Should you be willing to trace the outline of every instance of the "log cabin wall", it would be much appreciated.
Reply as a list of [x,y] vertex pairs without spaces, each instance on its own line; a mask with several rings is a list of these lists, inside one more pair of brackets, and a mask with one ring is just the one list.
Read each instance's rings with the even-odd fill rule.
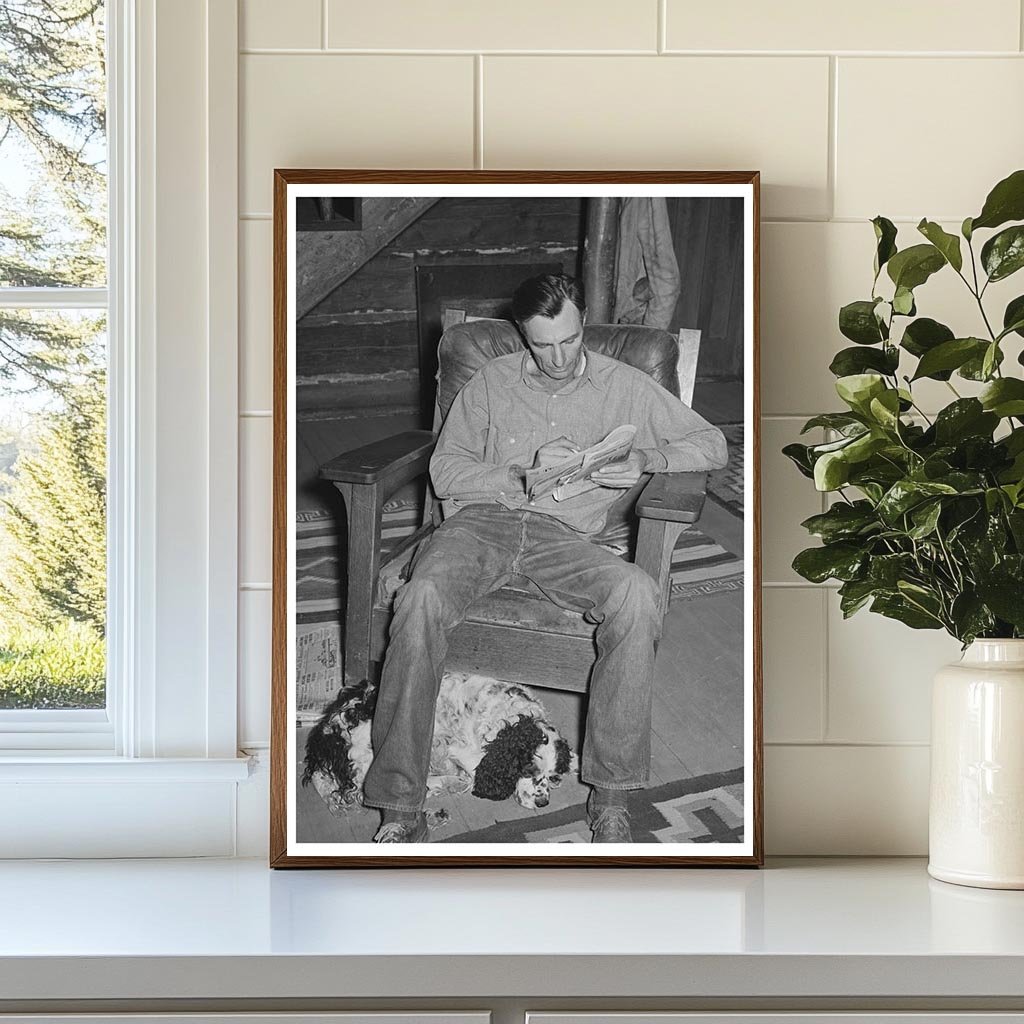
[[702,330],[697,373],[700,380],[738,379],[743,369],[743,200],[736,198],[669,198],[667,205],[675,251],[680,270],[681,292],[669,330],[693,328]]
[[442,198],[297,322],[297,412],[301,420],[374,418],[415,414],[419,399],[415,275],[415,265],[561,262],[567,272],[575,272],[582,231],[582,201],[577,198],[494,198]]

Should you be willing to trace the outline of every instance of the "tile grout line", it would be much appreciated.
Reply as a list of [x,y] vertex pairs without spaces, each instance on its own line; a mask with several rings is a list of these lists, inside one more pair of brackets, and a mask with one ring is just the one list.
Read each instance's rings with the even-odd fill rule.
[[666,52],[667,46],[667,0],[657,0],[657,36],[656,45],[658,54],[662,55]]
[[484,58],[482,54],[476,54],[474,58],[474,167],[481,170],[484,166],[484,140],[483,136],[484,126]]
[[1024,0],[1021,0],[1021,2],[1018,14],[1019,28],[1019,47],[1020,51],[1024,52]]
[[481,49],[337,47],[240,47],[239,54],[249,56],[278,55],[313,56],[389,56],[404,57],[447,56],[562,57],[657,57],[661,56],[685,58],[703,57],[718,58],[758,58],[766,60],[789,59],[817,59],[833,57],[882,60],[933,59],[1002,60],[1020,57],[1021,50],[979,51],[893,51],[883,52],[863,50],[847,51],[807,50],[664,50],[640,48],[630,49]]
[[834,219],[836,211],[836,190],[838,159],[838,81],[839,75],[838,58],[830,55],[828,69],[828,106],[827,110],[828,124],[827,151],[827,182],[829,221]]
[[329,14],[328,13],[329,0],[322,0],[321,5],[321,51],[326,51],[328,48],[328,40],[329,36],[328,23]]

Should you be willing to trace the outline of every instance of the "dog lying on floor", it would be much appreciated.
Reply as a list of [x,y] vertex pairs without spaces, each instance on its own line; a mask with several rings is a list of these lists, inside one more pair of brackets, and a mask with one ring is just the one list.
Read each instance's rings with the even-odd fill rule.
[[[428,796],[442,790],[471,793],[483,799],[502,800],[512,796],[526,809],[542,808],[549,803],[551,788],[559,785],[564,775],[578,769],[578,757],[547,719],[544,707],[521,687],[482,676],[456,672],[443,673],[435,714]],[[302,785],[312,784],[334,814],[342,815],[346,806],[362,802],[362,784],[372,758],[370,731],[376,700],[376,687],[367,680],[341,690],[322,715],[307,739]]]

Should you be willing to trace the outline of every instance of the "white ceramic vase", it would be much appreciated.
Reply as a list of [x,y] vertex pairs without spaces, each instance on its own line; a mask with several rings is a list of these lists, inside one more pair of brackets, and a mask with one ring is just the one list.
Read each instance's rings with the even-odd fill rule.
[[1024,640],[977,640],[965,651],[960,662],[939,670],[933,684],[930,811],[929,874],[942,881],[987,888],[1024,889]]

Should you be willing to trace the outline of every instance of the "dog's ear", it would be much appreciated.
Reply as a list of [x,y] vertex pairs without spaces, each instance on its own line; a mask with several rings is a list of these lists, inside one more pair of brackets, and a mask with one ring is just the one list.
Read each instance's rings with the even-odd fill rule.
[[559,736],[555,741],[556,759],[555,772],[560,775],[564,775],[571,771],[572,767],[572,752],[567,742]]
[[473,795],[484,799],[503,800],[513,795],[518,779],[525,775],[532,763],[535,752],[545,737],[535,720],[527,716],[520,716],[516,722],[505,725],[485,748],[484,757],[478,765],[474,774]]

